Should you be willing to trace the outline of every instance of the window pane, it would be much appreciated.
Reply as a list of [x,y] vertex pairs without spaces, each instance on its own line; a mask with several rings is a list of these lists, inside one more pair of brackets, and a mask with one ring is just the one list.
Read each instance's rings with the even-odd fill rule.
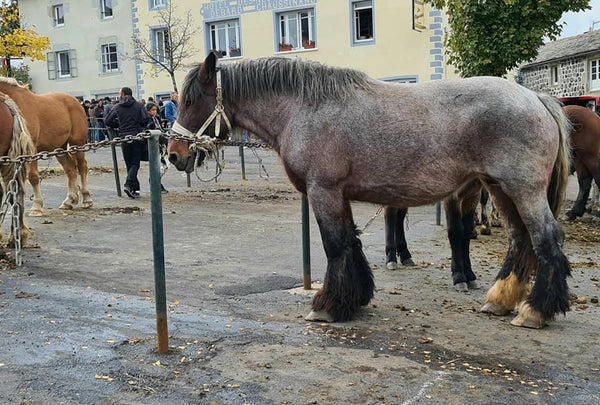
[[109,17],[113,16],[112,4],[112,0],[101,0],[102,4],[102,16],[105,17]]
[[294,13],[294,15],[289,15],[288,18],[289,36],[288,43],[290,43],[294,49],[299,47],[299,37],[298,30],[299,32],[298,21],[297,17]]
[[310,39],[310,31],[309,27],[310,23],[309,17],[309,13],[300,13],[301,25],[300,23],[301,31],[301,35],[302,43],[308,42],[308,41],[312,39],[311,37]]
[[56,25],[60,25],[64,24],[64,13],[62,4],[54,7],[54,11],[55,23]]
[[61,52],[58,54],[59,70],[59,76],[69,76],[70,74],[70,67],[68,53],[66,52]]
[[373,38],[373,24],[372,1],[363,1],[354,3],[355,31],[355,40],[365,40]]

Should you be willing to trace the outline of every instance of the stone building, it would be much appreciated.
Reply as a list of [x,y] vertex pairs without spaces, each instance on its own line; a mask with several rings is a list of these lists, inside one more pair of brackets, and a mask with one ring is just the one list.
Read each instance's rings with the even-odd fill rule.
[[600,30],[592,30],[582,34],[547,43],[541,48],[535,60],[521,66],[517,75],[517,81],[529,89],[550,94],[557,97],[569,97],[585,95],[600,95]]

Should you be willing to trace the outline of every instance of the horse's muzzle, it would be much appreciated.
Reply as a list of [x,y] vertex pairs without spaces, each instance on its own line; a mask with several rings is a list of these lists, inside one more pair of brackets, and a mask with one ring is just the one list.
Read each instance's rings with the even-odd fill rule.
[[191,152],[186,155],[188,156],[182,157],[179,153],[175,152],[170,152],[168,158],[171,163],[180,171],[185,171],[186,173],[190,173],[194,171],[195,161],[195,154]]

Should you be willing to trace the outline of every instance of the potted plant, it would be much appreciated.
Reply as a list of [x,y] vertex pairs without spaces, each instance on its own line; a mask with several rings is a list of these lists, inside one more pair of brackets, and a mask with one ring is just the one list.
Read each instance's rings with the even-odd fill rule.
[[290,51],[294,48],[293,47],[291,44],[287,43],[280,43],[279,46],[279,51],[282,52]]
[[306,49],[311,49],[315,48],[315,41],[311,40],[306,40],[308,41],[303,41],[303,48]]

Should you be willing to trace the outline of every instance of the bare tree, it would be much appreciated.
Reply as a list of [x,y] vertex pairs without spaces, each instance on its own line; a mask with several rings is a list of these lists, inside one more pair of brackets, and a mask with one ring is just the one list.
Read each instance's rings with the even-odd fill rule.
[[161,10],[156,13],[155,20],[160,29],[153,28],[154,38],[150,39],[146,38],[142,38],[139,34],[133,36],[134,51],[134,55],[133,59],[152,65],[155,74],[165,71],[170,75],[174,91],[178,91],[175,75],[176,71],[184,67],[184,62],[193,56],[197,51],[192,45],[191,39],[199,30],[195,24],[192,16],[191,9],[187,11],[181,19],[176,13],[177,9],[173,1],[169,1],[165,9]]

